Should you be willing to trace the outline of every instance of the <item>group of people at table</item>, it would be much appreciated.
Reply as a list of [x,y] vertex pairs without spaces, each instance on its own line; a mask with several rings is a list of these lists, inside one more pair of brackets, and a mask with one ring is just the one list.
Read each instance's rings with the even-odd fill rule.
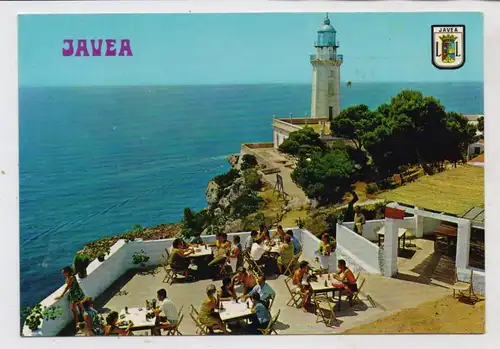
[[[274,258],[265,247],[274,241],[278,241],[279,251],[276,260],[280,275],[301,249],[301,245],[293,235],[292,229],[285,232],[280,225],[272,237],[267,227],[262,225],[259,232],[253,230],[242,247],[239,236],[234,236],[232,245],[227,239],[227,233],[218,234],[214,244],[206,244],[198,233],[188,243],[181,239],[174,239],[167,263],[174,269],[182,271],[186,277],[195,277],[196,269],[189,268],[195,263],[190,257],[200,245],[215,247],[208,266],[212,274],[212,281],[217,279],[222,263],[227,263],[227,258],[235,258],[237,274],[231,278],[224,277],[219,291],[212,283],[206,288],[206,296],[199,309],[199,322],[211,331],[218,330],[228,334],[227,329],[216,309],[220,308],[220,301],[252,299],[250,331],[258,333],[258,329],[266,328],[271,320],[269,309],[270,302],[275,296],[275,292],[267,282],[264,275],[256,277],[244,267],[243,251],[247,251],[251,258],[261,263]],[[95,310],[92,298],[85,297],[71,268],[67,266],[61,270],[66,280],[66,287],[59,299],[67,293],[78,329],[79,314],[83,315],[84,322],[80,327],[86,335],[130,335],[133,324],[131,323],[125,328],[118,326],[119,314],[115,311],[109,312],[104,323],[100,314]],[[162,289],[157,291],[158,305],[153,311],[155,318],[155,326],[152,330],[153,335],[176,324],[178,317],[176,306],[167,297],[166,290]],[[311,300],[312,290],[306,279],[311,274],[309,262],[303,261],[297,266],[293,266],[292,291],[302,294],[301,308],[306,312]],[[351,303],[353,293],[357,291],[356,277],[343,260],[338,260],[338,273],[333,274],[333,278],[343,283],[345,293]],[[320,263],[319,273],[329,269],[329,256],[335,248],[335,241],[327,234],[323,234],[316,254]],[[235,291],[236,284],[242,284],[243,293],[238,296]]]
[[[275,260],[278,267],[278,272],[283,273],[286,267],[295,256],[301,249],[300,243],[293,235],[293,230],[284,231],[281,225],[272,236],[265,225],[261,225],[260,231],[253,230],[242,246],[240,236],[234,236],[232,245],[225,233],[217,234],[215,243],[206,243],[201,237],[199,233],[194,236],[187,242],[179,238],[174,240],[169,256],[168,263],[173,270],[182,272],[186,278],[194,280],[198,277],[200,270],[196,267],[192,268],[196,263],[193,256],[201,246],[211,247],[215,247],[214,253],[210,256],[211,260],[206,265],[209,273],[214,281],[220,276],[221,267],[227,262],[227,258],[236,259],[235,269],[242,267],[244,262],[243,251],[247,251],[254,261],[267,266],[272,266],[272,261]],[[279,248],[272,254],[268,246],[278,244]],[[203,262],[201,266],[205,266]]]

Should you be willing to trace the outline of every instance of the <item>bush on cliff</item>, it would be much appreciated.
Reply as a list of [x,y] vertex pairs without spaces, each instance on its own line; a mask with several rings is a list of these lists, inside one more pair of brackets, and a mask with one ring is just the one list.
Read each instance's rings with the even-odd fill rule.
[[244,154],[242,157],[241,169],[244,170],[253,168],[257,166],[258,164],[257,160],[255,156],[251,154]]
[[259,174],[256,170],[252,169],[250,169],[243,172],[243,177],[247,188],[253,191],[259,191],[262,187],[262,182]]
[[278,147],[280,151],[291,155],[298,156],[307,156],[313,153],[323,151],[327,149],[327,145],[321,140],[320,135],[316,132],[310,127],[305,127],[297,131],[290,133],[289,137]]
[[232,185],[237,178],[239,178],[240,174],[238,170],[234,169],[230,169],[228,172],[217,176],[213,178],[213,181],[219,186],[221,190],[220,189],[221,192],[226,188]]
[[208,214],[205,209],[200,211],[201,212],[196,212],[187,206],[186,208],[184,208],[182,223],[182,234],[186,237],[190,237],[197,233],[201,233],[210,221]]

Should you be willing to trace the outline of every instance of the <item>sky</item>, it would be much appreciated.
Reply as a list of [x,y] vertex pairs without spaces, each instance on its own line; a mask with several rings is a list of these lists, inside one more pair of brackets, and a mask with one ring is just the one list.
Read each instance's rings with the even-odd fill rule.
[[[312,71],[308,56],[315,53],[314,42],[317,30],[323,23],[325,13],[266,13],[262,14],[139,14],[35,15],[22,15],[18,16],[19,64],[19,86],[85,86],[221,84],[288,83],[311,83]],[[337,52],[344,55],[344,62],[341,68],[341,80],[356,82],[428,82],[483,81],[483,17],[481,13],[329,13],[331,24],[335,27],[340,47]],[[464,24],[466,28],[466,64],[458,70],[439,70],[431,64],[431,29],[432,24]],[[133,57],[63,57],[63,39],[130,39]]]

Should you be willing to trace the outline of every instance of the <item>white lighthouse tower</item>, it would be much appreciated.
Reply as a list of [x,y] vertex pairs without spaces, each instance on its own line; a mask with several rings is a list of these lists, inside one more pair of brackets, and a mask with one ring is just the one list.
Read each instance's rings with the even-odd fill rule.
[[343,56],[337,53],[338,43],[336,40],[336,31],[331,24],[327,14],[321,27],[317,32],[317,41],[315,42],[316,54],[310,56],[310,61],[313,67],[312,91],[311,108],[311,117],[327,117],[331,119],[337,116],[340,112],[340,67],[343,62]]

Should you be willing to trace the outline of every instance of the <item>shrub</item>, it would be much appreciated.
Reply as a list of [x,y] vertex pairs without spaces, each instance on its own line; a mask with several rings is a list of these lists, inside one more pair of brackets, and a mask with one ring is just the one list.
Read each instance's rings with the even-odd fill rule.
[[321,204],[337,203],[342,199],[346,192],[350,191],[352,184],[352,180],[351,176],[354,171],[354,166],[353,162],[345,151],[336,149],[323,153],[315,153],[309,158],[300,158],[295,169],[291,175],[292,180],[301,187],[309,198],[315,199]]
[[135,252],[132,257],[132,260],[133,264],[138,265],[144,266],[144,264],[148,262],[150,260],[150,256],[143,250],[139,251],[141,252]]
[[244,154],[242,157],[241,169],[244,170],[256,167],[258,164],[257,160],[255,156],[251,154]]
[[378,192],[379,190],[378,185],[374,183],[371,183],[367,185],[366,189],[366,193],[369,194],[374,194]]
[[219,186],[221,190],[219,191],[221,192],[226,188],[232,185],[234,182],[239,176],[239,171],[234,169],[230,169],[227,173],[219,175],[213,178],[213,181]]
[[30,308],[30,307],[23,310],[22,315],[25,319],[25,322],[29,329],[33,331],[38,329],[41,326],[42,320],[54,320],[60,317],[63,313],[62,308],[58,306],[52,307],[43,307],[40,303]]
[[243,177],[245,181],[245,183],[248,189],[255,191],[259,191],[262,187],[262,182],[260,176],[257,171],[252,169],[253,170],[247,170],[243,173]]
[[314,131],[311,127],[305,127],[300,130],[290,133],[289,137],[279,146],[279,151],[296,156],[307,156],[315,152],[319,152],[323,151],[327,149],[326,143],[322,141],[319,134]]
[[233,204],[234,214],[239,217],[243,217],[255,212],[259,209],[263,199],[254,192],[251,192],[247,195],[243,195],[238,198]]

